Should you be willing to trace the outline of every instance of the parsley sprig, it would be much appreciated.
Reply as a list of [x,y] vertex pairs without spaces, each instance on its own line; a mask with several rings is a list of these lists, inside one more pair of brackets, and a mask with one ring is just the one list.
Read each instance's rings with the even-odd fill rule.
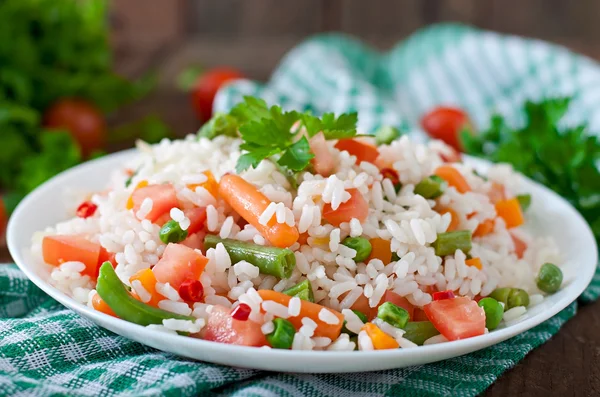
[[[314,155],[310,150],[308,138],[312,137],[322,131],[326,139],[342,139],[356,136],[357,113],[345,113],[337,117],[332,113],[326,113],[319,117],[315,116],[308,112],[285,111],[279,106],[268,106],[264,100],[255,97],[245,96],[244,101],[233,107],[228,116],[229,125],[235,121],[243,142],[240,148],[248,152],[240,156],[235,170],[239,173],[251,167],[255,168],[263,159],[270,159],[274,161],[281,167],[291,172],[298,172],[304,170],[309,164]],[[206,129],[200,135],[213,138],[218,132]]]
[[598,241],[600,241],[600,172],[599,168],[600,154],[600,142],[597,137],[587,133],[585,125],[562,127],[559,122],[567,111],[570,103],[570,98],[554,98],[535,103],[527,102],[524,108],[527,123],[521,128],[514,128],[508,125],[502,116],[494,115],[491,120],[491,127],[486,131],[476,136],[466,133],[461,134],[463,146],[468,153],[487,158],[495,162],[504,162],[512,164],[515,169],[550,188],[571,202],[590,224]]

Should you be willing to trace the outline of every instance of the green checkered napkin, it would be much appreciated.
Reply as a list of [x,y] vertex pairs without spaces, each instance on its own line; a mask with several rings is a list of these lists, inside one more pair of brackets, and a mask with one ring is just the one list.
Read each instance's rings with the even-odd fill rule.
[[[407,396],[474,396],[487,388],[499,375],[522,359],[528,352],[548,340],[576,311],[578,302],[572,304],[550,320],[501,344],[464,356],[424,366],[368,373],[328,375],[286,374],[240,369],[193,361],[155,350],[102,329],[54,301],[39,290],[13,265],[0,266],[0,395],[139,396],[184,396],[203,395],[270,396],[402,395]],[[318,36],[302,44],[288,54],[266,87],[243,81],[221,91],[215,107],[225,111],[244,95],[259,95],[271,102],[298,109],[312,109],[316,112],[358,110],[363,131],[371,131],[381,124],[391,124],[422,134],[413,127],[424,111],[439,103],[456,104],[468,110],[478,126],[485,127],[492,109],[500,111],[516,123],[520,122],[519,108],[525,99],[537,99],[551,95],[576,95],[567,122],[585,120],[591,123],[592,130],[600,130],[600,112],[592,110],[600,94],[600,70],[594,62],[543,42],[499,35],[456,25],[441,25],[419,32],[387,53],[381,54],[350,39],[337,35]],[[600,272],[579,301],[595,300],[600,294]]]

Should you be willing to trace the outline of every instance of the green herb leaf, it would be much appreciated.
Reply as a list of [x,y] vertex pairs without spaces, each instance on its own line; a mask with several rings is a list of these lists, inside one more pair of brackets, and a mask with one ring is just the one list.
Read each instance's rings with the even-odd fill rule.
[[310,137],[311,137],[322,131],[326,139],[341,139],[354,137],[356,135],[357,113],[353,113],[341,114],[337,119],[333,113],[326,113],[320,118],[314,116],[309,113],[304,113],[302,116],[302,122],[306,129]]
[[213,139],[217,136],[224,135],[226,136],[237,137],[238,123],[236,118],[228,114],[221,113],[217,113],[207,122],[202,126],[197,135],[199,138],[204,137],[209,139]]
[[302,137],[302,138],[287,148],[284,153],[278,161],[279,164],[290,169],[294,171],[300,171],[304,169],[309,162],[315,156],[310,151],[310,147],[308,141],[306,137]]

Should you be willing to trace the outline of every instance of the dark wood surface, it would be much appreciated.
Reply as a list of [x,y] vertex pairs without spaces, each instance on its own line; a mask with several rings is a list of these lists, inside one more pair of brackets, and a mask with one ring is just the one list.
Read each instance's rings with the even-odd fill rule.
[[[112,123],[135,119],[150,112],[159,114],[173,127],[179,136],[196,131],[199,125],[191,110],[187,96],[176,91],[174,84],[175,77],[186,65],[200,63],[208,67],[223,64],[235,66],[252,78],[265,80],[284,54],[304,37],[318,32],[336,30],[353,34],[382,49],[388,48],[420,27],[440,21],[458,21],[489,29],[540,38],[561,44],[600,60],[600,26],[597,22],[600,0],[584,0],[570,2],[559,0],[383,0],[311,0],[287,2],[276,0],[115,0],[111,17],[117,69],[125,75],[135,76],[150,69],[159,70],[161,78],[158,91],[138,104],[132,105],[111,116]],[[581,308],[575,318],[571,320],[547,343],[534,351],[515,367],[506,372],[483,396],[594,396],[600,394],[600,301]],[[6,248],[0,248],[0,263],[11,260]]]

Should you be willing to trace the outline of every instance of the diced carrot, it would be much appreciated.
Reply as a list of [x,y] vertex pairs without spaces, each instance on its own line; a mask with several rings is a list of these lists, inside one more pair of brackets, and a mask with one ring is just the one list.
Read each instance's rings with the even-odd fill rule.
[[325,220],[334,226],[338,226],[344,222],[349,222],[353,218],[357,218],[361,223],[365,221],[368,215],[369,208],[367,203],[360,192],[356,189],[350,189],[346,191],[352,196],[348,201],[341,203],[339,207],[334,210],[329,203],[326,203],[323,208],[322,215]]
[[198,187],[202,187],[208,191],[214,198],[218,198],[218,193],[219,185],[211,171],[207,170],[202,173],[208,177],[207,181],[197,184],[188,184],[187,186],[190,190],[194,191]]
[[[300,313],[298,316],[289,317],[288,319],[298,331],[302,325],[301,321],[303,317],[308,317],[317,323],[317,327],[315,331],[315,336],[328,337],[332,340],[335,340],[340,335],[344,320],[344,316],[340,313],[334,310],[330,309],[318,304],[303,300],[302,299]],[[259,290],[258,293],[264,301],[273,301],[283,305],[288,306],[291,296],[278,292],[270,290]],[[319,317],[320,310],[327,310],[338,318],[338,324],[329,324],[323,321]]]
[[115,317],[117,317],[117,316],[114,312],[102,299],[98,293],[95,293],[92,298],[92,305],[94,309],[108,315]]
[[303,233],[302,233],[299,235],[298,242],[300,245],[304,245],[307,244],[307,240],[309,236],[307,232]]
[[496,182],[492,182],[492,185],[489,192],[488,191],[488,196],[490,200],[494,205],[498,202],[506,199],[506,193],[504,185],[500,184]]
[[495,223],[494,219],[486,219],[478,225],[473,234],[474,237],[482,237],[492,232],[493,232]]
[[309,140],[310,149],[315,157],[311,159],[311,163],[316,173],[317,173],[323,176],[329,176],[335,167],[335,160],[329,149],[329,147],[323,133],[319,132]]
[[398,342],[393,338],[385,333],[379,328],[374,324],[369,322],[364,324],[361,330],[365,330],[372,342],[373,346],[375,350],[390,349],[395,349],[399,348]]
[[438,176],[443,179],[447,182],[449,186],[453,186],[459,193],[465,193],[471,190],[470,186],[466,180],[463,176],[457,169],[450,165],[442,165],[436,169],[434,173]]
[[507,228],[512,228],[520,226],[524,223],[524,219],[520,204],[517,198],[513,198],[511,199],[498,201],[495,206],[498,216],[504,219]]
[[45,236],[42,242],[42,249],[44,261],[50,265],[59,266],[64,262],[73,261],[82,262],[86,267],[83,273],[93,278],[97,276],[101,249],[101,244],[93,243],[81,236],[75,235],[56,235],[54,236]]
[[523,255],[527,248],[527,244],[512,233],[510,233],[512,239],[514,244],[515,249],[515,253],[520,260],[523,256]]
[[[143,288],[151,295],[150,301],[146,302],[146,303],[155,307],[158,307],[158,302],[165,298],[156,291],[156,285],[157,281],[155,275],[151,269],[142,269],[129,278],[130,284],[137,280],[141,282]],[[136,292],[133,289],[132,292]]]
[[366,262],[368,262],[373,259],[378,259],[382,261],[384,265],[390,264],[392,257],[391,246],[391,242],[378,237],[369,240],[372,246],[372,250]]
[[[128,199],[126,206],[126,210],[127,208],[129,210],[134,208],[133,196],[133,192]],[[148,186],[148,181],[144,180],[143,180],[139,182],[134,189],[134,192],[138,189]]]
[[459,224],[459,218],[458,214],[452,209],[450,208],[446,208],[439,211],[440,214],[445,215],[443,214],[449,213],[451,217],[451,220],[447,230],[449,232],[458,230]]
[[[356,310],[366,315],[368,319],[372,319],[371,313],[373,308],[370,307],[369,303],[369,299],[362,294],[361,294],[352,305],[351,308],[352,310]],[[343,293],[339,298],[340,302],[347,294],[347,293]]]
[[335,148],[341,151],[346,151],[350,154],[356,156],[356,163],[359,164],[363,161],[369,162],[374,164],[379,155],[377,147],[365,142],[350,138],[345,139],[341,139],[335,144]]
[[274,216],[264,226],[258,222],[261,215],[270,203],[270,200],[253,185],[237,175],[230,174],[222,176],[219,186],[219,195],[241,216],[258,230],[262,236],[275,246],[283,248],[288,247],[295,243],[299,239],[299,234],[297,228],[286,224],[277,223]]
[[465,264],[468,266],[472,266],[475,267],[480,270],[482,269],[482,265],[481,261],[479,257],[475,257],[470,259],[465,260]]

